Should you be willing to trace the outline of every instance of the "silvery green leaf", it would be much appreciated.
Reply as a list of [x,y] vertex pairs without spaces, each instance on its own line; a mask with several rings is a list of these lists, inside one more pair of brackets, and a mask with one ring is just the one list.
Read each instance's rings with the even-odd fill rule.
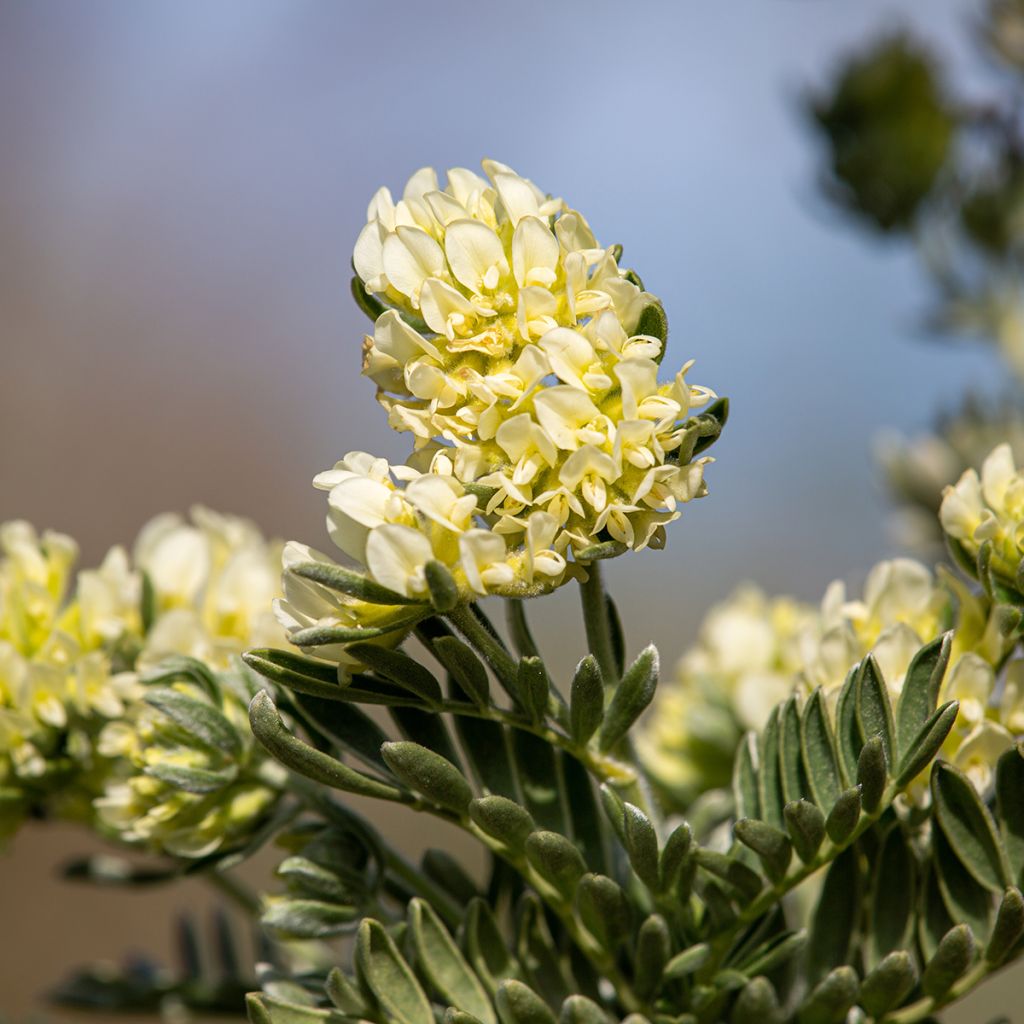
[[535,822],[527,811],[513,801],[499,795],[492,795],[472,800],[469,806],[469,815],[473,822],[488,835],[498,840],[513,850],[520,850],[530,833],[536,830]]
[[653,914],[646,918],[639,929],[634,960],[634,988],[642,1000],[649,1002],[661,988],[663,972],[671,953],[671,936],[668,925],[664,918],[658,914]]
[[993,909],[992,893],[971,875],[950,845],[944,832],[933,825],[932,850],[932,863],[941,896],[951,921],[968,924],[976,936],[988,936],[991,924]]
[[577,888],[576,898],[577,910],[585,926],[606,948],[614,949],[624,941],[629,930],[630,920],[630,905],[626,894],[616,882],[607,876],[589,873],[581,878]]
[[780,709],[777,705],[772,711],[767,722],[760,735],[757,760],[758,766],[758,800],[763,820],[777,828],[783,827],[783,808],[785,801],[783,793],[779,752]]
[[723,882],[734,891],[738,899],[745,901],[751,900],[760,893],[763,887],[763,880],[757,873],[737,858],[706,848],[700,847],[695,849],[693,855],[697,864]]
[[1019,889],[1010,886],[1004,893],[997,912],[996,921],[984,952],[985,959],[989,964],[998,965],[1006,959],[1024,934],[1024,899]]
[[736,965],[747,976],[770,973],[775,971],[806,948],[808,936],[806,930],[796,932],[784,931],[774,936],[767,942],[759,946],[746,957],[739,961]]
[[408,906],[408,920],[410,944],[415,953],[418,969],[432,990],[442,997],[442,1001],[472,1015],[483,1024],[497,1024],[491,1002],[480,982],[465,960],[449,933],[431,907],[423,899],[413,898]]
[[826,831],[830,839],[834,844],[839,845],[846,843],[856,827],[859,821],[862,809],[860,789],[856,786],[844,791],[834,805],[826,818]]
[[269,753],[286,767],[308,778],[345,792],[387,800],[406,801],[406,794],[395,786],[379,781],[353,769],[296,738],[286,728],[267,691],[261,691],[252,700],[248,712],[254,736]]
[[309,561],[290,566],[288,571],[299,577],[315,582],[331,590],[353,597],[370,604],[389,606],[408,605],[423,605],[423,601],[416,598],[410,598],[387,588],[359,573],[336,564],[316,561]]
[[459,603],[460,595],[458,586],[450,570],[442,563],[436,560],[430,560],[424,567],[424,573],[431,604],[436,612],[443,613],[450,611]]
[[927,960],[935,953],[944,935],[953,927],[954,923],[949,915],[940,889],[936,871],[931,863],[931,858],[925,858],[921,864],[922,879],[917,906],[917,936],[923,957]]
[[289,1003],[261,994],[248,994],[246,998],[246,1009],[251,1024],[324,1024],[345,1024],[347,1018],[341,1013],[335,1010],[318,1008]]
[[470,700],[479,707],[486,707],[489,703],[489,681],[487,671],[483,663],[469,646],[454,636],[446,635],[435,638],[431,643],[432,650]]
[[237,731],[219,709],[207,701],[196,699],[171,688],[151,687],[145,690],[145,701],[181,727],[192,737],[211,750],[216,750],[229,757],[237,757],[242,751],[242,741]]
[[518,905],[517,933],[515,939],[515,951],[522,970],[522,980],[550,1006],[559,1006],[577,987],[565,958],[549,927],[544,904],[536,894],[528,890],[521,895]]
[[856,715],[862,738],[865,744],[877,736],[880,740],[887,765],[895,764],[896,743],[892,709],[884,679],[873,655],[869,654],[861,664],[856,687]]
[[644,885],[653,891],[657,891],[659,879],[659,856],[657,835],[651,822],[641,810],[629,802],[624,802],[625,845],[631,866]]
[[496,1003],[502,1024],[558,1024],[555,1015],[544,1001],[531,989],[521,982],[514,980],[507,980],[499,986],[496,997]]
[[296,855],[285,858],[277,868],[275,873],[287,883],[289,891],[295,894],[337,904],[346,902],[350,897],[351,889],[336,872],[307,857]]
[[872,1017],[879,1019],[888,1012],[898,1007],[915,986],[918,978],[914,961],[910,954],[904,950],[897,950],[886,954],[862,981],[859,1002]]
[[303,648],[339,644],[361,644],[365,641],[410,629],[429,612],[425,606],[423,611],[410,610],[409,615],[377,627],[364,626],[358,627],[326,626],[312,626],[296,632],[289,637],[289,641],[296,646]]
[[691,454],[698,455],[712,445],[719,437],[728,419],[730,408],[729,398],[721,397],[710,405],[698,416],[693,418],[698,429],[699,435]]
[[846,1020],[847,1014],[856,1002],[859,994],[859,985],[856,973],[850,966],[841,966],[834,969],[817,984],[802,1004],[797,1015],[798,1024],[843,1024]]
[[807,973],[809,982],[814,985],[832,969],[848,963],[855,933],[860,904],[860,873],[858,867],[856,850],[852,846],[843,851],[829,866],[812,919],[807,954]]
[[261,923],[272,931],[293,938],[311,939],[324,938],[340,934],[360,916],[360,907],[308,899],[280,899],[271,903],[262,914]]
[[626,837],[624,816],[625,812],[624,802],[611,786],[606,783],[600,786],[600,793],[603,810],[616,835],[624,846]]
[[218,770],[205,769],[159,761],[146,766],[143,770],[145,774],[183,791],[198,795],[216,792],[233,781],[237,776],[237,767],[232,764]]
[[805,705],[801,719],[801,742],[804,765],[809,786],[815,801],[822,810],[831,808],[839,797],[843,787],[835,738],[828,709],[822,692],[820,687],[813,692]]
[[383,677],[420,698],[428,704],[437,704],[443,699],[439,683],[432,674],[415,660],[402,652],[370,644],[355,644],[348,649],[351,655]]
[[350,1017],[367,1017],[371,1011],[365,999],[345,973],[339,968],[335,967],[328,973],[325,984],[325,992],[335,1007]]
[[612,540],[593,544],[583,548],[575,556],[577,561],[584,563],[617,557],[627,551],[627,546],[621,542]]
[[469,904],[461,935],[463,951],[467,960],[492,997],[501,982],[516,975],[517,967],[509,952],[507,943],[488,904],[483,899],[474,899]]
[[538,657],[529,656],[519,659],[517,675],[517,692],[529,719],[535,724],[542,722],[547,714],[551,684],[542,660]]
[[848,674],[837,700],[835,715],[835,735],[840,765],[843,771],[845,781],[848,786],[856,783],[858,760],[863,740],[856,713],[857,689],[860,668],[858,664],[852,668]]
[[586,870],[586,866],[579,851],[571,841],[558,833],[547,831],[534,831],[526,838],[525,849],[527,859],[537,872],[559,892],[565,899],[571,900],[575,893],[576,887]]
[[941,998],[966,971],[972,964],[975,954],[975,944],[974,937],[969,926],[964,923],[952,928],[942,939],[936,951],[925,966],[921,981],[921,987],[925,994],[934,998]]
[[604,684],[596,658],[589,654],[578,663],[571,683],[569,725],[570,734],[578,745],[585,745],[601,725],[604,715]]
[[647,708],[653,698],[657,685],[659,670],[659,659],[657,649],[652,644],[643,650],[626,671],[614,692],[608,706],[598,736],[598,747],[603,752],[610,751],[623,739],[642,712]]
[[585,996],[578,994],[568,997],[563,1003],[559,1015],[558,1024],[608,1024],[608,1017],[602,1008]]
[[400,1024],[435,1024],[431,1005],[412,971],[381,924],[367,917],[360,926],[356,938],[355,960],[360,976],[388,1017]]
[[702,968],[710,960],[711,948],[707,943],[698,943],[682,951],[671,958],[664,967],[663,974],[666,979],[675,980],[693,974]]
[[737,839],[757,854],[768,878],[773,882],[779,882],[785,875],[792,857],[792,845],[788,836],[780,830],[760,820],[741,818],[735,823],[734,830]]
[[740,992],[734,1005],[730,1020],[731,1024],[778,1024],[781,1019],[781,1011],[774,986],[763,975],[751,979]]
[[880,735],[875,735],[866,741],[859,754],[857,772],[857,781],[860,788],[862,805],[868,813],[874,812],[882,799],[887,783],[887,762],[884,743]]
[[689,859],[693,841],[691,827],[684,821],[674,829],[666,841],[659,858],[659,886],[662,891],[667,893],[672,891],[680,880]]
[[355,274],[351,280],[350,290],[358,308],[369,318],[371,322],[375,322],[388,308],[375,296],[367,291],[363,281]]
[[761,818],[761,812],[758,788],[757,755],[757,738],[755,733],[749,731],[742,739],[734,762],[732,784],[736,817]]
[[779,760],[784,803],[794,802],[810,794],[804,775],[802,760],[800,717],[795,694],[782,705],[779,720]]
[[668,338],[668,328],[667,317],[661,302],[654,300],[644,306],[633,334],[656,338],[663,343],[661,354],[663,356]]
[[914,922],[914,904],[916,889],[916,872],[914,858],[900,826],[895,824],[885,835],[875,858],[869,917],[870,926],[866,936],[867,957],[869,965],[877,964],[890,952],[909,947],[912,941]]
[[900,694],[896,711],[896,728],[901,769],[905,758],[924,725],[936,710],[942,680],[948,665],[953,633],[949,631],[921,648],[913,658],[908,668]]
[[807,800],[801,800],[786,804],[784,808],[784,815],[789,836],[800,860],[807,864],[815,857],[825,837],[826,831],[825,817],[817,805]]
[[338,667],[296,653],[263,648],[246,652],[241,656],[247,666],[264,678],[292,690],[328,700],[347,700],[342,686],[339,682]]
[[953,726],[959,710],[959,703],[951,700],[934,711],[921,728],[916,738],[911,741],[901,761],[894,783],[898,789],[905,789],[935,757]]
[[946,762],[936,762],[932,769],[931,788],[937,821],[953,849],[964,866],[977,881],[991,891],[1002,892],[1012,881],[1005,853],[999,842],[995,826],[988,808],[982,803],[968,777]]
[[405,784],[439,806],[460,815],[465,814],[473,794],[463,774],[447,759],[427,748],[410,741],[395,741],[382,745],[382,756],[395,776]]
[[1020,798],[1024,790],[1024,745],[1020,744],[1000,755],[996,769],[996,806],[1003,846],[1011,871],[1013,883],[1019,887],[1024,885],[1024,801]]

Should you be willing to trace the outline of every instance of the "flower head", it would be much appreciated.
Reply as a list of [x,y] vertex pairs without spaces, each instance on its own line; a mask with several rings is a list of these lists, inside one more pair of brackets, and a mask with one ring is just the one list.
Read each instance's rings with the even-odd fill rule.
[[980,476],[973,468],[964,472],[957,483],[945,489],[940,510],[940,521],[955,550],[968,557],[958,559],[963,563],[976,562],[978,573],[987,584],[994,579],[1002,586],[1020,591],[1024,565],[1024,471],[1017,470],[1011,446],[1003,442],[984,459]]
[[461,167],[449,171],[444,189],[432,168],[415,173],[397,203],[385,188],[374,196],[355,248],[356,289],[379,312],[364,351],[364,372],[378,385],[378,397],[395,429],[412,433],[431,470],[488,489],[484,512],[498,521],[500,533],[524,533],[531,516],[541,510],[556,521],[554,548],[577,552],[608,538],[634,550],[663,542],[663,525],[679,516],[679,505],[704,494],[703,469],[708,459],[694,456],[715,431],[690,416],[714,394],[686,381],[689,363],[667,382],[657,381],[666,335],[663,310],[632,273],[619,269],[615,247],[600,247],[584,217],[502,164],[484,160],[485,178]]
[[232,847],[249,837],[275,804],[283,770],[263,753],[248,728],[247,706],[255,691],[244,674],[221,673],[204,679],[205,686],[183,677],[161,686],[162,678],[145,687],[126,715],[106,725],[98,738],[98,752],[112,763],[103,791],[94,803],[100,828],[124,842],[142,844],[155,851],[192,859]]
[[802,700],[819,686],[828,702],[834,703],[851,668],[869,654],[873,655],[893,701],[898,700],[911,661],[920,648],[954,626],[950,663],[939,699],[960,701],[960,715],[944,746],[942,755],[960,765],[993,746],[997,739],[1009,746],[1024,729],[1018,670],[1012,662],[1001,687],[997,671],[1012,644],[1000,626],[1000,611],[946,574],[939,580],[923,565],[907,558],[878,563],[869,573],[860,599],[848,600],[843,583],[832,583],[817,609],[785,597],[768,600],[756,588],[744,587],[707,615],[696,645],[680,660],[674,678],[662,686],[642,739],[641,751],[648,767],[671,799],[683,805],[704,790],[728,784],[735,750],[744,730],[763,728],[773,707],[794,693]]

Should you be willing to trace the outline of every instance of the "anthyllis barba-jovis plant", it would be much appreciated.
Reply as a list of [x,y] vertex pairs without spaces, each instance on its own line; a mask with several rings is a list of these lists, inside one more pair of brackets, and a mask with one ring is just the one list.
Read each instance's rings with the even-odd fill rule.
[[[103,855],[71,864],[68,875],[109,884],[150,883],[191,873],[209,879],[261,922],[254,969],[247,969],[225,918],[215,920],[215,957],[204,956],[194,925],[183,923],[180,971],[80,972],[59,990],[63,1001],[95,1008],[245,1011],[255,1024],[368,1021],[377,1024],[755,1024],[925,1021],[1020,953],[1024,931],[1024,656],[1024,479],[1004,446],[947,492],[940,516],[954,559],[936,572],[905,558],[876,565],[859,600],[833,584],[819,608],[747,589],[714,610],[658,696],[659,654],[626,638],[600,572],[604,560],[666,543],[666,528],[705,488],[706,453],[726,424],[727,402],[666,367],[667,314],[613,247],[600,245],[584,216],[500,163],[484,161],[483,172],[418,170],[397,202],[386,188],[374,195],[354,249],[352,295],[372,322],[361,360],[391,427],[412,436],[405,465],[353,451],[313,481],[328,496],[327,528],[336,558],[297,542],[275,546],[247,522],[197,509],[190,522],[163,516],[143,530],[132,556],[115,548],[99,568],[72,575],[74,543],[15,522],[0,530],[0,819],[9,834],[28,816],[85,821],[112,841],[150,851],[152,865]],[[488,871],[480,880],[441,849],[410,863],[373,829],[372,802],[382,800],[463,830],[484,849]],[[565,585],[578,589],[587,644],[570,679],[552,679],[526,621],[532,602]],[[273,892],[255,898],[232,873],[237,864],[272,839],[283,852]],[[492,625],[481,599],[504,608],[504,629]]]

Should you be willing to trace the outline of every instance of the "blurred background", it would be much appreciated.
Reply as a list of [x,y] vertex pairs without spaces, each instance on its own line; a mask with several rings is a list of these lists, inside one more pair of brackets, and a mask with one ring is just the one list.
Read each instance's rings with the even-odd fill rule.
[[[75,535],[88,566],[158,512],[200,503],[253,518],[267,533],[322,545],[324,502],[309,480],[353,447],[403,459],[407,439],[390,433],[358,366],[365,321],[348,296],[350,252],[371,195],[382,183],[397,191],[418,166],[475,166],[483,155],[501,160],[584,212],[603,243],[617,242],[670,315],[670,361],[698,360],[690,378],[732,398],[732,417],[708,475],[711,496],[687,508],[664,553],[619,559],[608,572],[633,649],[654,640],[670,661],[692,639],[704,610],[744,578],[815,601],[835,576],[859,586],[872,562],[896,551],[872,450],[883,427],[914,433],[968,388],[999,390],[1005,370],[981,347],[925,344],[921,323],[930,288],[912,251],[859,233],[817,191],[821,147],[799,108],[804,91],[826,80],[839,58],[885,30],[906,26],[943,58],[962,95],[989,87],[992,73],[971,42],[971,0],[861,0],[734,0],[730,4],[649,2],[371,4],[298,0],[16,3],[0,2],[0,520],[22,517]],[[27,829],[5,855],[0,886],[6,948],[0,958],[0,1011],[29,1021],[38,992],[70,965],[139,948],[160,954],[169,942],[162,913],[206,898],[187,888],[140,896],[77,889],[53,880],[54,866],[90,843],[74,830]],[[577,609],[567,594],[552,599],[535,629],[564,669],[583,649]],[[997,1009],[1008,1005],[1008,982],[1001,978],[978,997]],[[976,1021],[985,1013],[975,1001],[948,1020]]]

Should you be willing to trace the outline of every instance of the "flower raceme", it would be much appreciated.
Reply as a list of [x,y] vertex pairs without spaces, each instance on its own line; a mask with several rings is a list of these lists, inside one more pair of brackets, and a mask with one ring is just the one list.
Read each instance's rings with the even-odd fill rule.
[[1014,661],[999,673],[1010,643],[1001,631],[999,612],[948,573],[938,581],[922,563],[902,558],[878,563],[868,575],[861,599],[850,601],[840,580],[830,585],[819,608],[786,597],[768,598],[755,588],[746,586],[708,613],[695,646],[679,661],[674,677],[661,687],[640,746],[649,769],[670,797],[684,806],[700,792],[728,784],[736,746],[744,730],[763,728],[772,708],[792,694],[804,699],[818,686],[830,702],[835,700],[851,667],[872,653],[894,702],[898,698],[909,664],[919,648],[955,626],[950,664],[940,701],[957,700],[961,706],[957,721],[943,748],[943,756],[968,773],[981,793],[989,789],[994,762],[1024,731],[1024,662]]
[[350,666],[357,662],[345,653],[346,643],[363,639],[385,644],[398,643],[417,620],[433,612],[433,606],[446,599],[437,592],[442,587],[452,604],[492,594],[516,597],[534,596],[557,587],[574,568],[552,546],[559,526],[552,515],[540,509],[531,512],[521,533],[504,533],[482,526],[477,497],[452,475],[419,471],[407,465],[391,465],[366,453],[353,452],[314,480],[316,486],[329,492],[328,532],[339,549],[366,572],[362,578],[341,567],[326,555],[299,543],[289,543],[284,550],[284,597],[274,604],[278,618],[295,644]]
[[279,587],[279,546],[267,542],[250,522],[196,508],[189,523],[174,515],[157,517],[141,530],[132,559],[122,547],[113,547],[98,568],[73,572],[78,550],[72,538],[49,530],[40,536],[30,524],[18,520],[0,525],[0,835],[13,831],[28,812],[44,812],[66,818],[91,818],[91,800],[120,768],[97,745],[105,726],[139,714],[146,690],[138,676],[171,655],[197,657],[219,671],[237,663],[237,655],[254,644],[280,642],[284,637],[268,606]]
[[689,362],[667,384],[657,381],[666,335],[664,312],[633,273],[618,268],[615,248],[600,247],[584,217],[501,164],[484,160],[486,179],[462,167],[450,170],[443,190],[433,169],[416,171],[396,204],[386,188],[375,194],[354,252],[356,299],[376,316],[373,335],[366,338],[363,370],[375,383],[392,428],[413,433],[421,460],[435,472],[489,489],[483,511],[501,534],[523,533],[535,512],[544,510],[557,524],[553,548],[579,551],[607,537],[633,549],[664,543],[663,525],[679,516],[679,505],[704,494],[703,470],[708,458],[693,458],[702,434],[688,414],[714,397],[710,390],[686,383]]
[[982,576],[984,582],[993,577],[1004,587],[1017,591],[1024,590],[1024,471],[1016,468],[1012,448],[1007,442],[999,445],[985,458],[980,475],[973,467],[964,472],[957,483],[944,489],[939,518],[956,554],[967,555],[958,559],[967,569]]

